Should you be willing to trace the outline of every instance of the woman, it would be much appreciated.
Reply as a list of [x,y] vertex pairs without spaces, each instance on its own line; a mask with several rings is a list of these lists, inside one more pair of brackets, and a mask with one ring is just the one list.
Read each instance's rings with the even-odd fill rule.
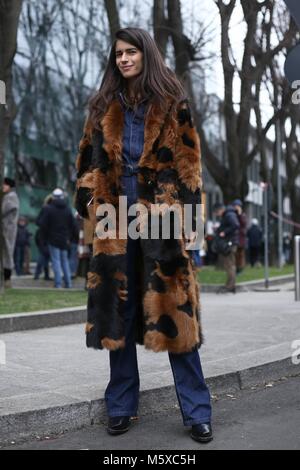
[[[144,205],[146,212],[141,213],[139,229],[143,228],[154,204],[192,204],[194,209],[201,200],[201,176],[199,140],[193,124],[183,89],[174,73],[167,68],[154,41],[146,31],[134,27],[117,31],[100,89],[90,102],[90,111],[79,146],[77,162],[78,177],[75,202],[79,214],[97,224],[93,242],[93,255],[88,276],[88,320],[86,326],[87,346],[99,349],[107,348],[110,352],[110,381],[104,394],[109,418],[107,430],[109,434],[120,434],[128,430],[131,422],[130,418],[136,416],[138,408],[139,380],[136,352],[136,342],[156,352],[168,351],[184,425],[192,427],[191,437],[202,443],[212,440],[210,395],[203,377],[198,351],[202,341],[199,313],[199,297],[193,261],[183,239],[166,238],[122,238],[121,232],[123,228],[118,218],[106,228],[107,239],[99,237],[98,225],[103,218],[102,204],[111,204],[119,216],[122,207],[119,196],[127,196],[128,206],[136,202]],[[133,221],[129,215],[125,220],[126,225]]]

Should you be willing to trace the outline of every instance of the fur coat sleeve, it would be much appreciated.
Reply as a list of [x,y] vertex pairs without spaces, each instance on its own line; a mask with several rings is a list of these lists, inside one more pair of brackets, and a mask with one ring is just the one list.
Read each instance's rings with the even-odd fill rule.
[[74,204],[76,209],[81,217],[88,219],[89,217],[88,207],[92,197],[94,187],[92,159],[93,155],[92,134],[92,126],[88,116],[84,125],[83,134],[79,143],[79,150],[76,161],[77,179]]
[[[187,204],[191,204],[192,218],[192,232],[196,231],[197,223],[200,219],[202,215],[200,207],[201,202],[202,176],[201,153],[199,136],[195,128],[189,105],[187,99],[184,102],[180,103],[177,109],[177,136],[175,150],[175,156],[176,168],[178,176],[179,200],[182,205]],[[185,238],[189,241],[191,234],[185,234]]]

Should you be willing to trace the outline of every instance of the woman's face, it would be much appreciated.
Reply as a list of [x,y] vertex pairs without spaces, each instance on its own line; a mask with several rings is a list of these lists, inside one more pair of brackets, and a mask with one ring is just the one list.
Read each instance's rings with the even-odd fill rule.
[[121,40],[117,40],[116,47],[116,64],[122,75],[125,79],[130,79],[135,77],[141,73],[143,69],[143,55],[142,51],[141,51],[131,44]]

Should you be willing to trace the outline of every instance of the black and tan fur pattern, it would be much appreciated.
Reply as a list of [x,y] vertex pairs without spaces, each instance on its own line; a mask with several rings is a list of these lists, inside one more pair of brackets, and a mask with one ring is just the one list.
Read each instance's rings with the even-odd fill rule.
[[[138,303],[138,315],[136,325],[136,341],[152,351],[187,352],[202,344],[199,293],[193,261],[185,247],[184,240],[171,239],[141,240],[141,257],[135,261],[139,270]],[[153,114],[146,116],[144,149],[139,162],[138,185],[138,200],[149,208],[151,204],[157,203],[174,204],[196,204],[201,202],[201,176],[200,145],[198,135],[194,127],[187,101],[183,101],[167,114],[155,109]],[[101,240],[95,234],[93,245],[93,256],[88,277],[88,318],[86,326],[87,347],[114,350],[125,346],[123,311],[127,296],[126,257],[127,240],[122,238]],[[79,154],[76,163],[78,174],[75,204],[78,211],[83,217],[90,217],[96,221],[96,210],[100,203],[112,203],[118,212],[118,198],[120,194],[120,183],[122,156],[122,140],[124,117],[120,103],[116,99],[100,122],[102,131],[93,131],[88,119],[85,124],[84,133],[79,145]],[[87,204],[93,196],[93,201],[88,210]]]

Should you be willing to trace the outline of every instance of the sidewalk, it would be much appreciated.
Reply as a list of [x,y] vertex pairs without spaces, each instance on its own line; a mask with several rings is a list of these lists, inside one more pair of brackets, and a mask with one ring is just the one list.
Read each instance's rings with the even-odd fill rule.
[[[97,351],[86,348],[83,324],[3,334],[0,338],[6,347],[6,365],[0,365],[0,444],[39,433],[54,432],[78,427],[105,419],[103,396],[109,377],[108,351]],[[294,301],[293,284],[284,284],[279,292],[250,292],[224,295],[202,294],[202,320],[205,342],[200,351],[204,372],[213,393],[222,393],[279,378],[285,375],[300,375],[300,367],[291,362],[292,342],[300,339],[300,303]],[[138,345],[138,355],[141,385],[140,415],[178,405],[173,385],[173,379],[167,353],[153,353]]]
[[[21,276],[17,276],[13,275],[12,278],[12,284],[13,288],[22,289],[46,289],[53,290],[53,280],[49,281],[46,281],[42,278],[34,280],[32,275]],[[259,279],[251,281],[239,282],[239,278],[237,276],[237,291],[242,292],[250,290],[254,290],[258,287],[264,287],[265,282],[264,279]],[[280,284],[289,283],[294,282],[294,274],[289,274],[278,276],[270,277],[269,282],[269,286],[276,286]],[[84,289],[85,283],[85,279],[81,277],[77,277],[72,280],[72,290],[80,290]],[[210,292],[208,293],[216,292],[222,284],[205,284],[201,283],[201,288],[202,292]],[[53,274],[51,271],[51,275],[53,278]]]
[[[33,275],[25,275],[19,276],[13,275],[11,280],[13,288],[30,289],[38,289],[40,288],[45,289],[49,289],[53,290],[54,288],[53,274],[50,269],[51,280],[45,281],[42,275],[38,280],[34,280]],[[85,281],[84,277],[77,277],[74,279],[72,279],[72,289],[84,289]]]

